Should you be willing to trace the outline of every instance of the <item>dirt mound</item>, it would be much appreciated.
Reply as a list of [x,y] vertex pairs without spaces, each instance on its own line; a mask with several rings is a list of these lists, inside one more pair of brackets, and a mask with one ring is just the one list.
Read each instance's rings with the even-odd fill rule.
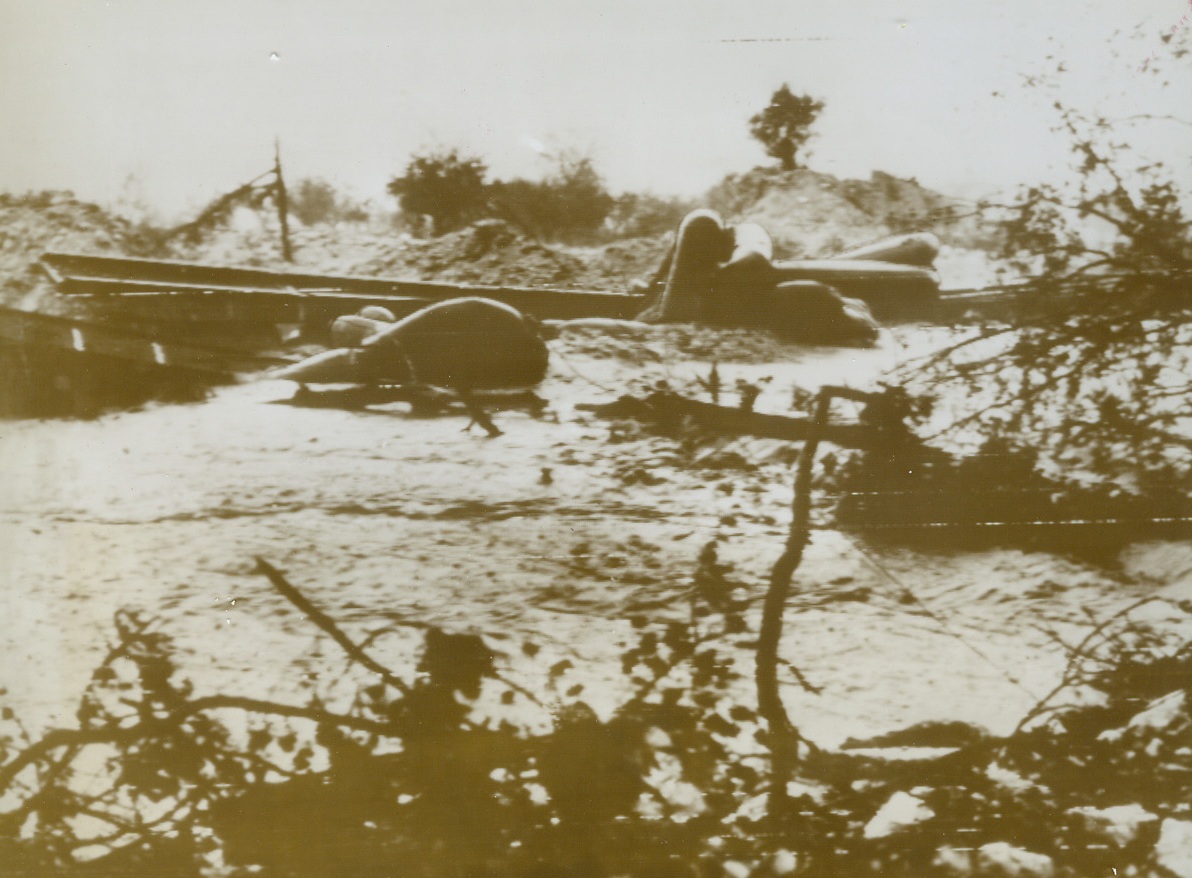
[[[163,243],[131,222],[61,191],[27,195],[0,195],[0,301],[42,311],[64,312],[68,306],[32,267],[43,251],[54,249],[87,253],[161,257],[226,265],[475,284],[622,291],[656,273],[673,239],[673,234],[619,240],[593,247],[543,243],[502,220],[486,220],[439,238],[417,239],[383,219],[307,226],[291,219],[292,263],[283,258],[278,218],[269,210],[237,209],[222,227],[207,231],[198,242],[175,239]],[[940,264],[948,287],[976,286],[993,276],[987,254],[968,248],[987,248],[992,236],[980,230],[975,219],[949,221],[958,204],[913,182],[877,172],[868,181],[844,180],[809,170],[784,171],[761,168],[727,178],[710,191],[704,202],[732,221],[752,220],[761,223],[773,237],[779,258],[816,256],[913,228],[930,228],[945,242]]]
[[599,288],[620,291],[626,289],[633,280],[648,280],[656,274],[674,240],[673,232],[658,236],[626,239],[598,247],[570,249],[588,264],[589,270],[600,282]]
[[784,171],[772,168],[756,168],[744,174],[728,176],[706,195],[708,205],[722,213],[728,222],[748,220],[762,224],[775,240],[777,255],[787,258],[822,256],[894,233],[923,230],[935,233],[946,244],[963,247],[984,247],[990,238],[973,217],[962,217],[971,211],[958,201],[925,188],[913,180],[904,180],[875,170],[869,180],[845,180],[807,169]]
[[[649,278],[657,271],[673,238],[673,234],[619,240],[597,246],[577,246],[542,242],[503,220],[489,219],[452,233],[431,239],[416,238],[384,221],[307,226],[292,220],[291,231],[296,265],[306,270],[475,284],[609,290],[626,290],[633,280]],[[708,193],[703,203],[719,211],[729,222],[750,220],[763,224],[774,240],[779,258],[816,257],[907,230],[931,230],[943,240],[948,264],[958,266],[958,276],[944,279],[947,286],[979,285],[991,272],[982,253],[996,237],[974,217],[960,217],[970,209],[915,182],[875,171],[869,180],[843,180],[807,169],[786,172],[771,168],[756,168],[743,174],[728,176]],[[177,258],[285,269],[276,217],[267,212],[242,211],[226,226],[194,245],[172,244],[171,254]]]
[[35,310],[58,310],[47,283],[34,265],[39,257],[47,250],[75,251],[102,255],[110,253],[136,255],[140,248],[137,232],[131,223],[108,213],[96,205],[79,201],[69,192],[43,192],[20,195],[0,193],[0,303]]
[[485,220],[458,231],[435,238],[421,239],[400,231],[386,222],[346,223],[305,227],[297,223],[290,229],[295,262],[287,263],[282,257],[277,219],[270,214],[245,212],[235,217],[227,227],[211,232],[198,244],[174,243],[169,250],[172,257],[196,261],[319,272],[486,285],[597,289],[621,288],[625,283],[617,270],[601,262],[599,250],[589,252],[548,245],[526,236],[502,220]]
[[576,256],[523,236],[507,223],[499,220],[484,220],[460,231],[428,240],[407,239],[399,250],[391,255],[382,255],[360,264],[356,269],[363,273],[383,275],[413,275],[419,278],[468,283],[562,288],[583,286],[587,270],[585,263]]

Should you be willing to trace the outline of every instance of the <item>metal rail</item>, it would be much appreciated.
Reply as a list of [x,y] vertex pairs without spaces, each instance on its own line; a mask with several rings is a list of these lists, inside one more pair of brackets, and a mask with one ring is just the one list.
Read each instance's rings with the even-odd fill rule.
[[[435,301],[468,296],[479,296],[504,302],[540,318],[568,319],[582,317],[632,318],[642,308],[643,298],[640,294],[485,285],[437,283],[394,279],[300,273],[225,267],[177,261],[105,257],[49,252],[38,263],[63,294],[96,298],[123,296],[127,293],[159,294],[161,306],[172,311],[198,303],[193,294],[225,293],[242,300],[237,314],[228,316],[236,320],[256,311],[272,314],[279,306],[323,320],[358,310],[365,305],[383,305],[404,314]],[[305,322],[292,316],[276,322]],[[173,297],[191,295],[190,299]]]
[[[474,295],[501,301],[541,319],[569,319],[591,317],[633,319],[644,307],[647,297],[640,293],[449,283],[228,267],[189,262],[46,252],[37,263],[63,294],[84,299],[95,313],[136,319],[145,324],[237,323],[241,325],[300,324],[318,332],[337,317],[371,305],[383,305],[400,317],[439,300]],[[835,287],[844,295],[866,300],[880,319],[904,318],[953,321],[973,312],[986,317],[1005,317],[1030,306],[1031,284],[1020,282],[984,288],[938,291],[936,273],[924,268],[864,260],[819,259],[780,263],[785,277],[820,281]]]
[[83,363],[90,359],[134,363],[151,371],[173,372],[193,380],[212,384],[229,382],[235,375],[287,362],[278,358],[248,355],[231,349],[180,344],[159,341],[148,335],[109,325],[0,307],[0,350],[55,353]]

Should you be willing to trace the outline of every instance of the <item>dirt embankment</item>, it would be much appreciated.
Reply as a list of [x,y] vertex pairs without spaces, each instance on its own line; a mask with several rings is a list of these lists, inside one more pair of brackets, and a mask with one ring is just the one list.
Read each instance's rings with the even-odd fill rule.
[[[304,227],[293,223],[291,232],[296,264],[307,270],[476,284],[620,291],[639,279],[649,279],[658,270],[673,239],[673,233],[616,240],[597,245],[575,246],[537,240],[502,220],[487,220],[437,238],[416,238],[382,221]],[[997,278],[998,265],[990,252],[997,234],[971,216],[956,218],[966,207],[912,183],[876,173],[871,181],[844,181],[811,171],[780,172],[759,169],[739,177],[730,177],[710,191],[702,203],[717,209],[729,223],[749,220],[763,225],[774,239],[778,258],[816,258],[905,231],[933,231],[944,245],[937,263],[945,288],[981,286]],[[198,244],[173,244],[168,254],[176,258],[284,269],[276,217],[245,212],[228,228],[218,230]]]
[[869,180],[844,180],[808,169],[786,171],[770,168],[756,168],[742,175],[730,175],[706,194],[707,203],[731,221],[748,220],[760,223],[768,230],[785,257],[798,258],[822,256],[886,235],[923,230],[935,233],[945,245],[964,248],[985,248],[992,240],[988,229],[982,229],[971,205],[922,187],[918,182],[875,171]]
[[660,263],[668,245],[667,237],[621,241],[601,247],[564,247],[533,240],[502,221],[489,220],[438,238],[417,239],[384,221],[307,226],[292,221],[293,263],[283,260],[277,218],[267,212],[238,211],[227,225],[207,233],[200,241],[169,240],[162,243],[134,223],[99,206],[76,199],[70,192],[48,192],[25,195],[0,194],[0,304],[55,313],[67,308],[35,264],[46,250],[102,255],[144,256],[231,265],[492,285],[587,289],[624,289],[635,277],[651,273]]
[[[502,220],[486,220],[436,238],[416,238],[384,219],[305,226],[292,218],[290,228],[293,262],[283,259],[279,224],[274,214],[244,210],[235,213],[227,225],[208,232],[199,241],[169,240],[152,254],[158,257],[215,264],[472,284],[576,289],[623,290],[636,278],[653,274],[665,255],[671,236],[628,239],[600,246],[578,247],[535,240]],[[65,242],[58,248],[87,250],[86,242]]]
[[804,168],[788,172],[772,168],[756,168],[742,175],[730,175],[708,192],[705,201],[731,222],[749,221],[761,224],[772,236],[778,257],[791,259],[823,257],[894,234],[925,230],[938,236],[943,245],[936,261],[944,289],[979,288],[1008,278],[1008,269],[995,257],[1001,231],[978,215],[975,205],[926,189],[917,182],[874,171],[869,180],[845,180]]
[[[33,265],[45,250],[170,258],[222,264],[492,285],[611,290],[625,290],[635,279],[648,278],[657,270],[672,240],[672,234],[617,240],[593,246],[568,246],[536,240],[501,220],[488,220],[438,238],[420,239],[403,232],[385,219],[306,226],[292,218],[293,263],[283,260],[277,217],[270,212],[238,209],[224,226],[208,231],[199,241],[159,240],[152,231],[63,191],[23,195],[0,195],[0,302],[32,310],[61,311],[65,307]],[[740,175],[730,175],[709,191],[701,203],[719,210],[729,222],[752,220],[769,230],[781,258],[819,257],[891,234],[926,229],[938,235],[945,245],[938,262],[945,288],[975,286],[993,279],[996,269],[988,252],[997,238],[963,203],[878,171],[868,181],[844,180],[806,169],[787,172],[761,167]]]
[[35,310],[56,312],[62,308],[36,265],[37,260],[46,250],[66,250],[101,255],[141,255],[145,246],[135,226],[127,220],[109,213],[99,206],[77,200],[71,192],[42,192],[22,195],[0,193],[0,304]]

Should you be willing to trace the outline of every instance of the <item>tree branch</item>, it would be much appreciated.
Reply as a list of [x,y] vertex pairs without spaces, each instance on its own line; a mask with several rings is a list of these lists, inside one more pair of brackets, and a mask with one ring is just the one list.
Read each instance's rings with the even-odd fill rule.
[[1049,703],[1054,697],[1067,688],[1077,679],[1078,663],[1091,655],[1091,646],[1096,638],[1102,635],[1109,626],[1121,620],[1140,607],[1150,603],[1165,600],[1161,597],[1152,595],[1138,600],[1100,622],[1074,648],[1064,645],[1070,656],[1061,679],[1056,686],[1034,705],[1023,717],[1006,739],[1007,742],[1019,735],[1029,723],[1047,711]]
[[176,706],[164,717],[144,720],[132,726],[104,726],[95,728],[50,730],[42,738],[25,748],[0,768],[0,791],[6,790],[19,773],[62,748],[77,748],[99,744],[125,744],[174,731],[188,717],[201,712],[225,709],[233,709],[306,720],[379,735],[393,735],[393,728],[386,723],[305,706],[290,705],[241,696],[227,695],[213,695],[182,702]]
[[817,398],[812,431],[804,442],[796,467],[792,505],[792,520],[783,552],[772,569],[767,593],[765,598],[756,654],[755,681],[759,713],[765,720],[769,729],[773,779],[770,793],[772,810],[782,810],[787,803],[786,786],[797,757],[797,745],[801,742],[814,750],[814,745],[804,739],[791,722],[781,698],[778,681],[779,650],[785,607],[790,591],[792,576],[801,562],[804,550],[809,540],[812,469],[822,430],[826,423],[833,392],[825,387],[820,390]]
[[377,674],[389,685],[406,695],[410,694],[410,688],[404,681],[358,646],[343,632],[331,617],[319,609],[285,578],[283,574],[259,556],[257,560],[257,572],[263,574],[280,594],[288,600],[318,627],[330,636],[345,652],[354,661]]

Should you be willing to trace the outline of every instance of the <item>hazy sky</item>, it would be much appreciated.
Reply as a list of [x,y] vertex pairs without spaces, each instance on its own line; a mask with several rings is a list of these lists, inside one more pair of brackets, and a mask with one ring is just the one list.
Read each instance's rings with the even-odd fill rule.
[[[1051,97],[1023,89],[1021,75],[1064,67],[1058,95],[1075,105],[1108,113],[1177,112],[1192,116],[1192,56],[1167,65],[1173,80],[1135,69],[1149,53],[1171,56],[1159,34],[1192,19],[1192,0],[995,0],[971,4],[945,0],[858,0],[832,4],[794,0],[423,0],[0,0],[0,189],[71,188],[83,197],[107,201],[119,195],[133,174],[148,201],[170,214],[188,210],[269,168],[276,135],[290,179],[318,175],[365,196],[379,195],[416,150],[453,145],[484,157],[496,177],[537,176],[548,167],[541,153],[571,148],[589,153],[612,189],[695,195],[726,174],[769,161],[747,131],[747,120],[782,82],[826,101],[810,156],[810,166],[842,176],[864,176],[877,168],[957,194],[977,196],[1041,177],[1069,157],[1049,131]],[[1192,167],[1192,125],[1130,126],[1127,138]]]

